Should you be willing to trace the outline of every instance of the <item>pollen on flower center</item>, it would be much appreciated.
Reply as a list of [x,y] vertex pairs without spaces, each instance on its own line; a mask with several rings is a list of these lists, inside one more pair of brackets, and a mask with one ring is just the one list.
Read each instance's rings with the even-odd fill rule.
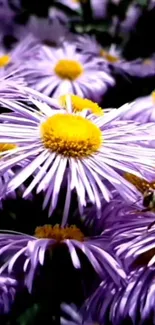
[[73,239],[82,242],[84,239],[84,235],[79,228],[78,229],[75,225],[68,227],[61,228],[58,224],[54,226],[48,225],[49,224],[35,228],[35,236],[38,238],[43,238],[54,239],[58,241],[62,241],[66,239]]
[[10,63],[11,59],[9,55],[3,55],[5,56],[1,56],[0,59],[0,68],[4,67],[8,65]]
[[72,81],[76,79],[83,73],[84,69],[82,65],[82,64],[77,61],[73,60],[69,60],[65,59],[67,60],[62,60],[58,61],[58,62],[55,67],[55,72],[59,77],[63,79],[67,79],[72,80]]
[[18,146],[14,144],[9,143],[11,144],[7,143],[0,143],[0,152],[3,152],[9,150],[10,150],[14,149]]
[[[80,112],[86,109],[88,109],[93,113],[97,115],[103,115],[103,111],[101,107],[96,103],[88,99],[82,98],[76,95],[70,95],[71,99],[72,107],[74,112]],[[62,95],[59,100],[61,105],[66,108],[66,100],[67,96],[66,95]]]
[[151,95],[152,95],[153,102],[155,105],[155,91],[153,91]]
[[100,55],[101,56],[105,58],[105,59],[111,63],[114,63],[119,61],[119,58],[115,56],[112,55],[106,51],[102,49],[101,48]]
[[56,114],[45,121],[41,125],[41,135],[44,146],[52,151],[62,155],[68,157],[80,158],[87,157],[97,152],[101,145],[102,141],[102,134],[99,128],[93,123],[91,121],[84,118],[83,117],[70,114]]
[[125,173],[124,176],[126,180],[127,180],[137,188],[137,190],[138,190],[142,193],[143,193],[150,188],[155,189],[155,182],[149,182],[146,180],[138,177],[134,175],[129,173]]

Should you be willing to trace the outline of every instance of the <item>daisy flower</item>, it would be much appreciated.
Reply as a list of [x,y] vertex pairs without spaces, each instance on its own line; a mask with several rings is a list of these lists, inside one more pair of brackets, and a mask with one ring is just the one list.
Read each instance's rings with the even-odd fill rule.
[[[126,286],[116,286],[115,283],[108,281],[102,281],[98,288],[96,290],[85,302],[81,309],[81,310],[84,320],[88,318],[93,319],[91,320],[97,321],[97,324],[107,324],[110,318],[110,314],[107,312],[109,311],[114,298],[117,293],[122,291],[124,289],[125,292]],[[118,299],[118,294],[117,297]]]
[[139,19],[142,14],[142,7],[136,3],[135,4],[131,4],[128,8],[125,18],[121,24],[120,27],[121,32],[127,34],[132,31],[133,31]]
[[110,289],[110,285],[102,285],[91,298],[87,303],[88,303],[87,313],[92,315],[92,317],[98,316],[99,321],[103,324],[108,321],[114,325],[124,324],[130,322],[134,325],[155,324],[154,320],[155,318],[155,310],[154,306],[155,298],[155,288],[154,279],[155,267],[151,268],[142,268],[135,272],[132,272],[129,277],[127,286],[125,288],[121,287],[118,289],[112,284]]
[[[103,1],[97,0],[90,0],[91,10],[92,8],[92,14],[94,18],[100,19],[106,17],[107,10],[107,0]],[[83,3],[87,3],[87,0],[58,0],[56,1],[68,7],[73,10],[80,12],[81,12],[81,4]]]
[[151,95],[139,98],[129,104],[129,108],[128,111],[124,112],[121,117],[121,120],[132,120],[143,123],[150,122],[155,122],[155,90]]
[[94,36],[84,35],[75,37],[75,44],[77,48],[77,50],[81,52],[90,56],[94,56],[100,57],[100,66],[102,66],[106,69],[109,69],[109,73],[111,73],[110,70],[113,67],[114,71],[127,74],[131,76],[139,77],[143,77],[154,76],[155,66],[155,59],[153,55],[152,57],[145,59],[139,58],[131,61],[127,61],[126,59],[122,57],[121,49],[115,44],[113,44],[108,48],[104,48],[99,44]]
[[0,97],[3,98],[11,99],[16,100],[22,100],[26,99],[25,89],[26,85],[26,84],[22,78],[18,75],[19,71],[18,69],[16,70],[15,68],[15,70],[10,67],[6,70],[0,70]]
[[[67,318],[63,317],[60,318],[60,324],[63,325],[100,325],[96,323],[94,323],[91,319],[87,320],[84,320],[83,317],[82,313],[78,312],[78,311],[75,305],[71,306],[66,304],[62,304],[61,306],[61,310],[65,313]],[[69,318],[70,320],[67,319]]]
[[13,111],[12,115],[6,114],[0,114],[0,120],[7,122],[2,124],[0,130],[0,143],[10,143],[19,145],[13,151],[5,153],[1,160],[0,171],[2,172],[18,164],[26,159],[29,161],[16,176],[11,179],[3,190],[8,193],[16,189],[30,176],[34,176],[23,195],[26,197],[36,187],[37,193],[43,191],[45,196],[43,206],[45,209],[49,204],[49,215],[51,215],[57,206],[60,189],[66,187],[66,197],[64,207],[63,224],[65,224],[67,219],[73,191],[77,194],[78,204],[80,213],[83,214],[83,207],[86,206],[88,200],[96,206],[98,213],[100,213],[101,205],[101,195],[109,202],[112,193],[108,190],[107,182],[117,189],[120,195],[131,202],[135,202],[137,197],[137,189],[122,176],[122,172],[129,172],[141,178],[146,173],[155,175],[153,167],[155,164],[154,149],[143,147],[141,143],[155,137],[153,132],[154,128],[150,124],[138,125],[137,123],[125,121],[117,121],[117,118],[125,107],[113,110],[109,113],[99,116],[91,113],[91,107],[81,112],[74,112],[74,105],[72,106],[71,96],[67,96],[66,101],[66,107],[60,107],[59,101],[53,100],[53,107],[48,106],[45,102],[41,102],[32,99],[33,108],[26,105],[4,99],[0,101],[7,108]]
[[125,320],[130,319],[133,325],[144,324],[155,324],[155,310],[154,306],[155,298],[155,283],[154,285],[155,280],[154,278],[155,268],[143,268],[138,271],[133,272],[129,278],[129,282],[126,288],[119,292],[117,292],[110,307],[110,319],[112,323],[118,325]]
[[92,319],[96,319],[102,324],[109,323],[113,325],[117,325],[121,324],[130,323],[134,325],[155,324],[154,320],[155,318],[155,310],[154,306],[155,296],[155,292],[154,277],[155,269],[154,267],[150,268],[146,267],[147,268],[142,268],[135,272],[131,272],[128,278],[128,282],[126,287],[121,286],[117,288],[114,283],[106,283],[106,281],[102,282],[100,286],[96,291],[86,302],[85,307],[83,313],[87,320],[88,314]]
[[[47,225],[40,226],[35,229],[34,236],[26,235],[28,234],[6,231],[0,231],[0,250],[1,260],[3,263],[0,268],[0,274],[7,273],[11,275],[16,274],[17,278],[20,276],[24,277],[25,284],[30,292],[33,290],[33,283],[35,279],[41,271],[47,257],[48,255],[51,259],[55,253],[60,255],[61,260],[61,253],[66,254],[67,252],[66,259],[69,254],[73,267],[78,270],[83,266],[82,255],[84,255],[96,273],[101,279],[108,277],[110,277],[116,284],[125,282],[126,275],[121,266],[115,259],[112,252],[108,249],[108,245],[103,236],[99,237],[85,237],[82,231],[74,225],[69,225],[63,228],[58,225],[53,226],[46,224]],[[62,250],[65,246],[67,250]]]
[[50,46],[61,46],[63,41],[66,40],[64,39],[70,40],[73,38],[72,34],[68,32],[67,26],[59,21],[58,18],[53,19],[51,18],[39,18],[35,16],[30,16],[28,23],[26,25],[19,28],[19,26],[15,26],[15,36],[20,40],[29,35],[33,35],[38,41]]
[[83,1],[79,0],[57,0],[57,2],[62,4],[68,7],[73,10],[78,11],[80,11],[81,7],[80,2],[84,1],[82,0]]
[[136,267],[136,268],[145,267],[154,267],[155,263],[155,246],[154,239],[155,233],[154,220],[152,217],[152,221],[150,218],[150,224],[149,222],[147,229],[145,226],[145,231],[141,232],[139,236],[136,237],[124,251],[124,256],[128,265],[133,268]]
[[152,57],[144,59],[143,58],[139,58],[131,61],[127,61],[122,59],[122,62],[118,62],[116,65],[116,68],[125,73],[128,73],[130,76],[142,78],[149,77],[154,77],[155,65],[155,58],[153,55]]
[[[9,181],[14,177],[16,173],[19,169],[25,165],[21,161],[20,166],[21,167],[17,166],[15,168],[11,168],[7,170],[0,174],[0,193],[3,187],[4,188]],[[12,199],[16,199],[19,195],[19,193],[23,193],[25,189],[24,185],[22,183],[19,189],[18,194],[17,194],[16,190],[8,194],[10,195],[4,195],[2,199],[1,197],[0,203],[0,207],[2,210],[3,206],[3,200],[6,199],[6,196]],[[3,152],[5,155],[5,153],[13,151],[17,146],[16,144],[8,143],[2,143],[4,144],[0,144],[0,152],[2,156],[1,159],[3,156]],[[30,199],[31,195],[31,193],[29,197]]]
[[7,66],[20,64],[20,63],[30,59],[30,57],[36,58],[37,59],[39,52],[40,47],[38,44],[38,40],[33,37],[32,35],[28,35],[25,39],[19,42],[9,53],[4,49],[3,50],[3,54],[1,51],[0,62],[0,68],[6,68]]
[[76,37],[75,42],[78,51],[79,49],[82,53],[87,54],[95,55],[101,58],[103,60],[100,62],[104,62],[108,64],[118,62],[120,59],[120,50],[118,50],[115,44],[113,44],[108,48],[103,48],[97,41],[95,37],[96,36],[92,36],[85,34],[86,35],[81,35]]
[[10,277],[6,276],[0,276],[0,315],[8,314],[10,311],[16,295],[17,287],[17,281],[14,279]]
[[32,60],[27,63],[25,63],[21,69],[22,76],[24,77],[27,82],[29,86],[46,94],[46,95],[59,96],[64,95],[67,93],[72,93],[82,97],[86,97],[98,102],[100,101],[103,95],[107,90],[109,86],[113,86],[115,82],[113,78],[109,73],[109,72],[103,69],[99,66],[100,58],[93,57],[91,61],[89,55],[84,55],[80,53],[77,53],[76,48],[73,44],[64,43],[63,47],[58,49],[51,49],[50,47],[44,46],[41,51],[39,60]]

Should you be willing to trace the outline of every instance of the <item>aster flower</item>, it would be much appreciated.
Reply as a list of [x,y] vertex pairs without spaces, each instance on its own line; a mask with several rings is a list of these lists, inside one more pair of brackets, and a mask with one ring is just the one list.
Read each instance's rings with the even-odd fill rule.
[[[14,168],[11,168],[5,171],[1,174],[0,175],[0,190],[5,187],[8,182],[14,177],[16,173],[19,169],[20,168],[24,166],[23,162],[21,162],[19,168],[19,165]],[[8,194],[10,195],[6,195],[4,194],[0,201],[0,207],[2,210],[3,206],[3,200],[7,198],[5,197],[8,196],[10,197],[8,198],[15,199],[18,197],[19,197],[19,193],[23,193],[25,189],[24,185],[22,183],[21,186],[19,188],[18,195],[16,190]],[[0,152],[2,155],[3,157],[3,153],[7,153],[9,150],[9,152],[14,150],[17,146],[14,144],[6,143],[2,143],[4,144],[0,144]],[[29,197],[30,199],[31,195],[31,193]]]
[[48,11],[48,17],[51,21],[52,18],[53,22],[55,20],[61,21],[59,22],[63,24],[68,24],[69,20],[69,18],[63,11],[58,9],[58,8],[51,6],[50,7]]
[[153,55],[152,57],[145,59],[140,58],[130,61],[128,61],[122,57],[121,50],[116,44],[112,44],[109,48],[104,48],[99,44],[94,36],[85,35],[81,36],[81,35],[76,37],[75,42],[77,49],[81,51],[81,52],[90,56],[94,56],[100,57],[100,60],[99,65],[104,67],[105,69],[109,69],[110,74],[110,70],[113,66],[114,71],[130,75],[130,76],[143,77],[154,76],[155,66],[155,59]]
[[125,107],[100,116],[91,113],[88,108],[84,111],[76,113],[74,110],[75,102],[72,108],[71,98],[68,95],[66,107],[62,108],[56,100],[53,100],[53,108],[49,107],[46,102],[42,103],[36,100],[32,100],[33,108],[29,106],[4,99],[0,101],[6,108],[10,109],[14,112],[15,116],[11,116],[7,114],[0,115],[0,121],[5,120],[6,123],[1,125],[0,134],[0,143],[6,143],[6,138],[9,143],[15,143],[19,145],[14,151],[6,153],[1,160],[0,172],[3,172],[19,163],[25,159],[30,160],[16,176],[11,179],[4,191],[8,193],[16,189],[30,176],[34,176],[23,195],[26,197],[36,187],[37,193],[44,191],[45,194],[43,207],[45,208],[49,203],[49,214],[51,216],[57,205],[60,189],[66,187],[66,195],[62,225],[66,223],[71,201],[72,194],[74,191],[77,195],[79,210],[82,215],[84,207],[89,199],[96,207],[99,214],[101,207],[101,195],[109,202],[111,196],[106,181],[119,191],[120,195],[131,202],[135,202],[137,197],[137,191],[134,186],[121,176],[121,172],[129,172],[141,178],[146,172],[149,175],[154,174],[154,169],[151,167],[155,165],[154,150],[149,148],[142,147],[141,142],[154,138],[153,129],[150,124],[139,125],[132,122],[117,121],[117,117]]
[[9,27],[13,24],[13,20],[15,16],[15,12],[13,11],[9,5],[9,1],[5,0],[1,0],[0,5],[0,25],[2,25],[1,27],[4,29]]
[[86,301],[82,307],[81,310],[84,320],[88,319],[86,318],[91,318],[92,320],[97,321],[97,324],[105,324],[110,320],[110,316],[109,311],[114,298],[117,295],[117,299],[118,299],[118,295],[117,293],[121,292],[124,287],[124,292],[126,288],[127,287],[117,286],[112,282],[105,280],[107,281],[102,281],[98,288],[97,289]]
[[[62,311],[65,313],[67,318],[63,317],[61,317],[60,321],[61,325],[100,325],[96,323],[94,323],[90,318],[89,320],[85,320],[83,319],[83,315],[77,310],[76,306],[73,305],[69,306],[71,305],[62,304],[61,307]],[[69,318],[70,320],[67,319]]]
[[58,49],[52,49],[48,47],[44,46],[41,52],[39,61],[33,59],[23,66],[21,70],[22,75],[26,80],[29,86],[46,94],[47,95],[59,96],[64,95],[67,93],[72,93],[78,95],[82,97],[86,97],[98,102],[101,100],[102,96],[106,91],[108,87],[114,85],[114,80],[107,71],[105,71],[99,67],[100,57],[99,59],[95,57],[90,61],[89,56],[81,54],[76,52],[76,47],[68,43],[64,43],[63,47]]
[[127,34],[133,30],[134,30],[135,27],[139,19],[142,14],[142,7],[136,3],[134,4],[133,2],[128,8],[127,13],[126,11],[126,16],[124,20],[120,25],[120,28],[121,32],[126,33],[124,34],[128,33]]
[[128,111],[124,112],[121,117],[121,120],[132,120],[143,123],[150,122],[155,122],[155,92],[152,92],[152,94],[148,96],[142,97],[137,99],[133,102],[129,104],[129,108]]
[[123,253],[126,260],[126,262],[129,266],[133,268],[136,267],[138,268],[147,266],[150,267],[154,266],[155,262],[155,247],[154,238],[155,234],[154,221],[152,217],[152,223],[150,222],[145,230],[130,243],[122,253]]
[[107,67],[110,63],[114,63],[119,61],[120,59],[120,50],[118,50],[115,44],[113,44],[109,47],[111,48],[103,48],[97,41],[95,37],[96,36],[92,36],[85,34],[86,35],[81,35],[76,37],[75,42],[77,49],[81,51],[82,53],[94,55],[98,56],[101,59],[103,59],[99,61],[103,64],[104,63],[102,62],[107,63]]
[[131,76],[139,77],[141,78],[148,77],[152,77],[154,76],[155,66],[155,58],[153,55],[152,57],[144,59],[143,58],[139,58],[131,61],[127,61],[122,59],[122,62],[118,62],[114,67],[121,71],[122,69],[122,72],[127,73]]
[[116,288],[114,284],[107,284],[103,282],[92,297],[86,301],[85,312],[85,317],[90,314],[93,319],[97,317],[98,321],[102,324],[109,322],[114,325],[124,324],[130,322],[134,325],[155,324],[155,310],[154,306],[155,298],[155,290],[154,279],[155,269],[154,267],[150,268],[142,268],[135,272],[131,272],[129,277],[127,286],[125,287]]
[[[100,19],[106,17],[107,11],[107,0],[103,1],[97,0],[90,0],[91,10],[92,8],[92,14],[94,18]],[[87,2],[84,0],[57,0],[57,2],[61,3],[66,6],[73,10],[80,12],[81,10],[81,4]]]
[[[126,275],[121,266],[115,259],[112,252],[108,250],[107,244],[104,239],[104,236],[98,237],[85,237],[81,230],[75,226],[67,226],[63,228],[58,225],[53,226],[49,225],[45,225],[36,228],[34,236],[21,233],[5,231],[1,231],[0,236],[0,250],[1,260],[5,262],[0,268],[0,275],[7,271],[10,275],[12,274],[21,275],[21,271],[25,280],[25,284],[30,292],[32,291],[34,281],[39,272],[41,272],[41,267],[44,265],[48,252],[52,258],[56,247],[61,249],[61,247],[67,247],[73,266],[77,270],[81,268],[81,254],[85,256],[96,272],[102,279],[108,277],[112,278],[115,283],[125,282]],[[61,250],[59,254],[61,259]]]
[[6,276],[0,276],[0,315],[3,315],[9,313],[10,311],[15,298],[17,289],[17,281],[14,279],[10,277]]
[[73,10],[78,11],[80,11],[81,7],[80,2],[82,0],[73,1],[75,0],[57,0],[57,2],[62,4],[68,7]]
[[39,51],[40,47],[38,44],[38,40],[31,35],[28,35],[25,39],[19,42],[9,53],[4,49],[3,50],[3,54],[1,51],[0,62],[0,68],[6,68],[7,66],[14,65],[15,67],[25,60],[29,60],[31,58],[29,57],[37,58],[39,54]]
[[29,20],[26,26],[23,26],[19,28],[19,26],[15,26],[15,33],[16,37],[20,40],[29,35],[33,35],[38,41],[50,46],[61,46],[63,41],[66,39],[68,40],[72,40],[73,36],[72,35],[68,30],[66,25],[64,23],[60,23],[60,22],[57,17],[53,20],[50,18],[39,18],[35,16],[30,16]]
[[25,89],[26,84],[22,78],[18,75],[19,72],[20,71],[15,69],[15,70],[10,67],[11,68],[8,68],[6,72],[3,68],[3,70],[0,70],[0,97],[3,98],[18,100],[23,100],[26,98]]
[[154,277],[155,269],[153,268],[145,268],[131,274],[128,285],[127,285],[126,289],[121,291],[116,294],[110,307],[110,317],[112,324],[118,325],[123,321],[128,319],[132,320],[132,324],[136,325],[141,324],[141,325],[149,323],[150,324],[155,324],[155,310],[154,306],[155,298],[155,287],[154,283],[155,279]]
[[[133,175],[128,174],[124,176],[127,179],[134,185],[135,185],[139,192],[139,194],[142,194],[139,200],[133,204],[131,204],[128,202],[123,202],[120,196],[115,190],[113,196],[113,200],[108,203],[102,200],[101,205],[102,203],[101,215],[100,219],[95,224],[94,215],[94,208],[89,207],[84,211],[83,220],[87,226],[95,227],[96,231],[99,233],[104,233],[104,234],[110,242],[113,250],[118,258],[122,261],[125,270],[128,274],[131,267],[134,267],[134,255],[132,249],[136,243],[141,237],[148,234],[149,227],[150,229],[154,223],[155,218],[154,211],[154,203],[153,199],[150,201],[149,197],[145,196],[143,198],[143,194],[149,190],[147,189],[154,191],[155,186],[155,182],[148,182],[144,179],[140,179]],[[148,212],[145,212],[145,203],[148,208]]]

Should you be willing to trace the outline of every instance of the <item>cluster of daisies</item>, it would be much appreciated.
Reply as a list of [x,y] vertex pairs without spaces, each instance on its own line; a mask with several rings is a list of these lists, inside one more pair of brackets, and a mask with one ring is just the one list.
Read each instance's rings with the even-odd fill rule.
[[[129,63],[122,57],[120,51],[114,43],[108,49],[101,46],[93,36],[72,34],[60,18],[60,13],[55,13],[55,19],[40,20],[32,16],[27,27],[19,31],[19,42],[8,51],[1,43],[0,62],[0,222],[0,317],[11,315],[17,300],[22,299],[24,293],[38,302],[48,300],[49,291],[56,306],[52,313],[53,323],[62,325],[127,324],[136,325],[155,324],[155,137],[155,93],[153,89],[150,95],[125,104],[118,108],[103,108],[101,103],[105,93],[116,84],[115,72],[119,70],[128,75],[155,76],[155,60],[153,56],[146,60],[139,58]],[[61,284],[56,296],[54,289],[53,268],[60,277],[60,284],[64,279],[64,275],[73,271],[75,278],[70,278],[71,284],[78,281],[80,275],[83,293],[83,299],[77,299],[78,292],[73,288],[75,298],[65,298],[65,293],[61,294]],[[60,1],[74,10],[79,10],[79,1]],[[37,202],[36,208],[26,210],[27,218],[25,222],[21,201],[31,207],[33,203]],[[101,9],[101,1],[93,0],[92,4],[95,16]],[[10,213],[12,201],[19,205],[18,215]],[[6,205],[9,217],[3,222],[3,216]]]

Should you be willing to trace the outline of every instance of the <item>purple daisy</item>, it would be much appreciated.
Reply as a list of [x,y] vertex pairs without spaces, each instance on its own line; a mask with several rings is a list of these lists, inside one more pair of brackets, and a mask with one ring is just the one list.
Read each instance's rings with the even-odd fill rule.
[[135,27],[139,19],[142,14],[142,7],[140,7],[136,2],[135,4],[131,4],[128,8],[127,13],[126,11],[126,16],[122,23],[120,25],[120,30],[125,34],[127,34],[132,31]]
[[150,122],[155,122],[155,93],[154,91],[151,95],[144,97],[139,98],[129,104],[129,108],[126,112],[122,113],[121,120],[132,120],[143,123]]
[[9,53],[3,48],[3,54],[1,50],[0,63],[0,69],[3,69],[12,66],[14,66],[14,71],[17,65],[19,69],[19,64],[20,64],[26,61],[24,60],[28,60],[32,57],[37,59],[37,58],[39,54],[40,45],[38,44],[38,40],[34,37],[32,35],[28,35],[25,39],[19,42]]
[[19,74],[20,74],[18,69],[16,70],[15,70],[10,67],[6,70],[8,71],[4,70],[5,69],[0,70],[0,97],[3,98],[11,99],[16,100],[25,100],[26,98],[25,90],[26,84],[25,82]]
[[[7,108],[13,111],[12,115],[6,114],[0,114],[0,120],[8,123],[1,124],[0,135],[0,143],[10,143],[19,145],[13,152],[3,154],[1,161],[0,170],[2,172],[15,166],[26,159],[30,160],[17,175],[10,180],[6,188],[3,189],[6,194],[16,189],[30,176],[34,176],[23,195],[26,197],[36,187],[37,194],[42,191],[45,193],[43,207],[44,208],[49,204],[49,215],[51,215],[57,206],[60,189],[66,187],[66,196],[62,224],[66,224],[73,191],[76,192],[78,201],[79,210],[82,215],[83,209],[87,204],[87,199],[97,207],[97,213],[100,213],[101,205],[101,196],[109,201],[112,195],[108,188],[107,183],[111,184],[120,194],[125,199],[131,202],[135,202],[137,198],[137,189],[122,176],[122,172],[127,172],[143,178],[143,174],[154,175],[154,168],[155,162],[154,149],[143,147],[141,143],[155,137],[154,132],[154,128],[151,123],[142,125],[137,123],[125,121],[117,121],[118,116],[125,107],[114,110],[107,114],[98,116],[92,113],[87,109],[81,112],[75,112],[70,96],[66,96],[66,105],[64,108],[60,106],[58,101],[53,100],[53,107],[48,106],[46,102],[41,102],[32,99],[33,108],[29,106],[4,99],[0,101]],[[78,108],[78,97],[76,104],[76,108]]]
[[128,284],[124,287],[120,286],[119,289],[112,283],[110,284],[103,281],[100,286],[96,291],[86,302],[83,313],[87,320],[88,314],[93,319],[97,319],[100,324],[104,324],[110,321],[110,324],[117,325],[124,324],[130,322],[134,325],[155,324],[154,320],[155,318],[155,310],[154,306],[155,300],[155,267],[150,268],[142,268],[135,272],[131,272],[128,278]]
[[135,237],[135,239],[131,241],[129,245],[123,250],[120,249],[120,253],[123,254],[127,264],[133,268],[134,266],[138,268],[139,267],[145,267],[143,266],[150,267],[154,267],[155,263],[155,240],[154,242],[155,234],[154,221],[152,216],[152,221],[150,218],[150,222],[149,222],[147,227],[143,225],[143,231],[139,234],[140,235]]
[[78,1],[70,0],[57,0],[57,2],[62,4],[68,7],[73,10],[78,11],[82,10],[81,9],[80,0],[79,1],[77,0]]
[[150,77],[155,75],[155,57],[154,56],[145,59],[141,58],[130,61],[127,61],[123,60],[119,62],[115,65],[116,69],[117,69],[125,73],[127,73],[132,76],[139,77]]
[[[26,162],[21,162],[19,165],[14,168],[11,168],[7,170],[0,174],[0,194],[1,192],[1,191],[16,174],[19,170],[21,168],[25,165]],[[25,190],[25,186],[22,184],[21,184],[18,191],[13,191],[7,195],[7,194],[2,196],[0,202],[0,207],[2,210],[3,206],[3,200],[5,200],[7,196],[8,197],[12,199],[17,199],[15,198],[19,197],[19,192],[21,197],[22,195]],[[13,144],[7,143],[2,143],[4,144],[0,144],[0,152],[2,155],[3,157],[3,153],[13,152],[13,151],[17,146]],[[33,198],[30,192],[29,199]]]
[[[16,274],[17,278],[21,272],[25,279],[25,283],[30,293],[32,289],[34,280],[43,265],[44,265],[47,253],[50,253],[51,259],[54,253],[55,247],[60,248],[66,246],[74,268],[80,270],[82,261],[80,256],[85,254],[85,256],[96,272],[101,279],[109,277],[117,284],[125,282],[126,275],[121,266],[115,259],[111,250],[108,249],[108,245],[103,236],[97,237],[85,237],[81,230],[75,226],[67,226],[63,228],[58,225],[53,226],[49,225],[45,225],[36,228],[34,236],[21,233],[5,231],[1,231],[0,236],[0,252],[1,260],[4,259],[4,263],[0,268],[0,274],[8,272],[9,275]],[[60,257],[61,259],[61,252]]]
[[112,44],[109,48],[104,48],[99,44],[94,36],[85,35],[81,36],[77,36],[75,40],[75,44],[78,50],[79,50],[83,53],[88,55],[100,57],[100,61],[99,63],[101,67],[102,65],[105,69],[109,69],[109,74],[110,72],[110,67],[111,69],[113,66],[114,71],[122,73],[122,74],[127,73],[128,75],[142,77],[154,76],[155,66],[155,57],[153,56],[149,58],[145,59],[139,58],[131,61],[127,61],[122,57],[121,50],[116,44]]
[[110,307],[110,319],[112,323],[118,325],[125,320],[130,319],[134,325],[140,324],[144,324],[148,323],[151,324],[155,324],[155,310],[154,306],[155,300],[155,268],[144,268],[131,274],[129,278],[129,282],[126,288],[116,293]]
[[135,272],[132,272],[129,277],[127,286],[125,288],[121,287],[118,289],[112,284],[110,289],[110,285],[105,285],[103,283],[87,303],[88,307],[87,306],[86,318],[89,313],[94,317],[98,316],[99,321],[104,324],[105,320],[109,320],[110,324],[116,325],[123,324],[129,320],[134,325],[155,324],[154,320],[155,318],[155,310],[154,306],[155,300],[155,267],[150,268],[142,268]]
[[117,295],[117,299],[119,298],[118,297],[117,293],[121,293],[124,288],[124,292],[126,288],[126,287],[120,285],[119,287],[114,284],[113,282],[107,281],[102,281],[98,288],[97,289],[85,302],[81,309],[81,310],[84,320],[91,318],[92,320],[97,321],[97,324],[106,324],[109,320],[111,315],[109,312],[111,305],[113,302],[114,297]]
[[6,276],[0,276],[0,315],[8,314],[10,311],[16,295],[17,287],[17,281],[14,279],[10,277]]
[[72,34],[70,33],[67,27],[64,23],[60,23],[60,22],[56,17],[53,21],[50,17],[49,19],[45,18],[39,18],[35,16],[30,16],[28,23],[26,25],[19,28],[19,26],[15,26],[15,36],[20,40],[29,35],[33,35],[37,40],[38,38],[38,42],[41,42],[50,46],[61,46],[63,41],[67,39],[67,40],[71,41],[73,38]]
[[97,102],[99,102],[104,94],[107,90],[109,86],[113,86],[115,82],[112,76],[110,75],[108,70],[101,69],[99,65],[100,61],[100,58],[95,57],[90,61],[89,55],[85,55],[81,53],[77,53],[76,46],[72,45],[68,43],[64,43],[62,48],[55,49],[45,46],[43,46],[40,53],[40,57],[39,61],[32,59],[21,68],[21,74],[25,79],[29,86],[46,94],[46,95],[59,96],[64,95],[67,93],[72,93],[84,97],[89,98]]
[[[106,17],[107,11],[107,4],[108,4],[107,0],[102,1],[98,0],[90,0],[90,4],[92,9],[92,14],[94,18],[101,19]],[[57,0],[57,2],[61,3],[66,6],[73,10],[80,12],[81,10],[81,4],[79,4],[86,1],[84,0]]]
[[[63,317],[61,317],[60,322],[61,325],[100,325],[96,323],[94,323],[91,319],[87,320],[84,320],[83,317],[82,313],[80,313],[76,307],[77,306],[71,305],[71,306],[66,304],[62,304],[61,307],[62,311],[65,313],[67,318]],[[70,320],[67,319],[69,318]]]
[[120,51],[115,44],[113,44],[108,48],[103,48],[97,41],[95,37],[96,36],[92,36],[85,34],[83,35],[77,36],[75,39],[75,43],[78,50],[85,54],[90,54],[94,56],[100,57],[100,64],[107,63],[107,68],[109,65],[109,64],[118,62],[121,58],[120,55]]

